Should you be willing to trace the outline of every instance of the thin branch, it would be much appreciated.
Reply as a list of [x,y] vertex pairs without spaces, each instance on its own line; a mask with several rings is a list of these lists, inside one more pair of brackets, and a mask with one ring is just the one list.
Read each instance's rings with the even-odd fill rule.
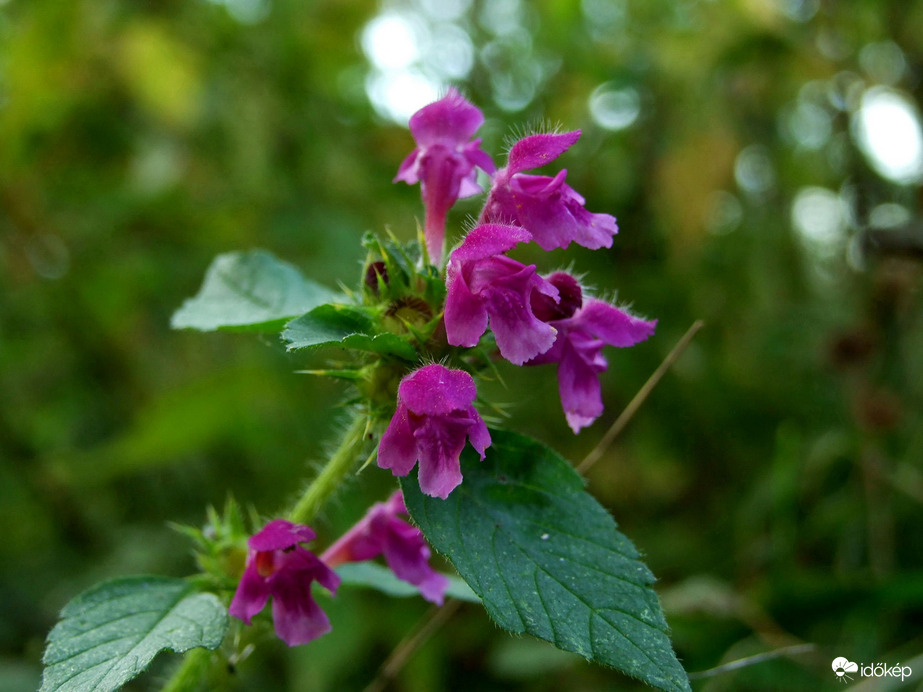
[[785,656],[792,656],[812,652],[817,648],[813,643],[795,645],[743,658],[706,670],[687,674],[688,678],[692,680],[708,678]]
[[578,473],[584,474],[597,462],[634,415],[667,371],[686,349],[695,335],[704,325],[703,320],[696,320],[690,327],[621,413],[593,450],[587,455],[577,468]]
[[381,666],[375,679],[362,692],[382,692],[386,687],[397,675],[418,648],[424,644],[443,625],[457,612],[462,602],[456,599],[448,599],[443,606],[431,609],[424,617],[417,628],[403,639]]

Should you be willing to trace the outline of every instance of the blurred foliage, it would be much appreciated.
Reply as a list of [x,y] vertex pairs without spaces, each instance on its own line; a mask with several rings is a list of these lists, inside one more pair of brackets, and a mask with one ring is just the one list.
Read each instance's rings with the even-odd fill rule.
[[[885,86],[921,107],[923,3],[918,0],[457,0],[393,0],[383,9],[469,37],[471,70],[453,80],[486,112],[485,150],[497,152],[521,123],[545,121],[583,130],[583,138],[561,161],[591,210],[616,214],[622,230],[611,251],[572,250],[530,259],[586,272],[599,289],[660,320],[655,338],[631,350],[609,354],[604,418],[577,438],[564,426],[552,369],[506,368],[493,396],[509,402],[510,426],[540,438],[578,462],[695,318],[708,324],[589,477],[590,489],[612,512],[656,573],[678,653],[690,672],[802,641],[817,645],[812,654],[778,659],[693,683],[698,690],[835,689],[830,660],[906,662],[923,651],[923,344],[920,182],[898,183],[881,175],[860,148],[855,123],[863,90]],[[409,239],[422,215],[418,189],[389,182],[412,144],[408,131],[377,112],[365,91],[376,75],[362,49],[362,30],[383,8],[368,2],[269,0],[0,0],[0,570],[0,690],[35,690],[44,638],[64,602],[100,579],[145,572],[181,576],[194,570],[189,544],[167,522],[203,523],[207,504],[221,506],[230,493],[268,517],[295,495],[335,429],[343,388],[291,372],[318,365],[324,356],[287,355],[275,340],[169,331],[169,314],[195,292],[214,254],[265,246],[329,287],[358,280],[362,232],[387,228]],[[482,609],[468,604],[411,659],[392,685],[396,690],[606,690],[632,683],[535,641],[512,639],[489,624]],[[307,648],[262,647],[236,666],[240,689],[361,689],[425,612],[425,604],[347,590],[325,603],[335,631]],[[371,468],[327,512],[317,532],[328,541],[393,485]],[[479,208],[467,200],[451,216],[459,230]],[[148,674],[147,683],[169,674],[162,664]]]

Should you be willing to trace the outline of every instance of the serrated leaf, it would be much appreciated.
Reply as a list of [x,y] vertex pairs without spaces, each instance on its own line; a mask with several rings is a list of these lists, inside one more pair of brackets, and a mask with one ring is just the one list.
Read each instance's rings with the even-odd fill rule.
[[[419,595],[419,590],[411,584],[397,578],[391,570],[381,565],[367,562],[347,563],[335,568],[344,586],[361,586],[373,588],[393,597],[407,597]],[[456,576],[445,575],[449,581],[446,596],[470,602],[481,602],[478,597],[465,582]]]
[[492,444],[483,463],[469,445],[462,456],[463,483],[444,500],[422,495],[415,474],[400,480],[409,513],[434,548],[445,554],[483,602],[490,616],[501,626],[515,633],[528,633],[637,678],[661,690],[677,692],[690,690],[687,676],[672,650],[667,625],[656,594],[651,587],[654,578],[629,540],[619,532],[611,515],[585,490],[583,480],[562,457],[540,443],[515,433],[491,430]]
[[292,265],[263,250],[252,250],[247,252],[236,252],[218,255],[207,270],[204,282],[198,294],[185,302],[172,316],[171,325],[174,329],[189,328],[203,331],[228,330],[270,332],[279,331],[287,321],[310,310],[318,305],[342,298],[338,294],[306,278]]
[[60,620],[49,634],[43,662],[46,666],[40,692],[104,692],[116,690],[143,671],[160,650],[168,649],[181,653],[196,647],[218,648],[228,627],[226,608],[214,594],[197,592],[186,580],[154,576],[139,576],[119,579],[101,583],[78,596],[63,608]]
[[288,350],[325,346],[338,346],[385,355],[393,355],[411,361],[417,360],[417,353],[413,346],[399,336],[389,332],[374,334],[374,323],[368,315],[360,309],[352,306],[328,304],[316,307],[309,312],[288,323],[282,333],[282,338],[286,343]]

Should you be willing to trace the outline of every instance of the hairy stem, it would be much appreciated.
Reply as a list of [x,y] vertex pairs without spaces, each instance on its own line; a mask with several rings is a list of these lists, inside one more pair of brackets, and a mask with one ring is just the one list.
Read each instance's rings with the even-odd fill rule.
[[295,523],[306,524],[311,522],[326,500],[340,484],[348,472],[352,469],[362,450],[367,425],[365,417],[357,412],[340,444],[320,473],[309,486],[290,512],[288,518]]

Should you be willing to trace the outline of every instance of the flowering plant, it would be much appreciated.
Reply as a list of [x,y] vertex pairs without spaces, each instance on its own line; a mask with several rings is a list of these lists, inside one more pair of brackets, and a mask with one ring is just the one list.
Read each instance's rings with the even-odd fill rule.
[[[334,628],[314,594],[335,595],[342,580],[356,579],[376,588],[395,578],[439,606],[447,596],[480,602],[498,624],[514,633],[528,633],[626,673],[662,690],[688,690],[689,682],[672,649],[651,574],[608,513],[586,492],[583,481],[565,460],[543,444],[499,427],[489,429],[482,414],[491,403],[478,396],[478,382],[505,365],[556,365],[564,417],[576,434],[604,411],[598,374],[606,369],[605,346],[628,347],[651,336],[656,324],[593,296],[571,274],[523,263],[511,256],[518,246],[533,243],[546,251],[576,243],[591,249],[610,247],[618,228],[612,215],[587,212],[584,199],[565,183],[565,170],[551,177],[523,173],[557,159],[579,139],[580,131],[526,135],[511,147],[506,165],[498,170],[475,136],[484,116],[453,88],[445,97],[421,109],[409,122],[417,146],[400,166],[395,181],[420,184],[426,217],[420,241],[405,243],[368,234],[362,241],[367,254],[358,289],[343,294],[326,289],[263,250],[221,255],[208,271],[202,290],[175,313],[172,326],[207,331],[219,329],[278,333],[290,352],[337,346],[348,354],[348,364],[311,373],[347,380],[356,394],[346,407],[353,417],[337,448],[294,506],[266,524],[257,519],[250,532],[232,501],[221,515],[210,509],[207,529],[183,529],[196,543],[201,574],[188,581],[149,577],[107,582],[71,601],[49,638],[43,690],[115,690],[138,673],[164,648],[190,653],[167,687],[176,690],[201,682],[216,665],[212,652],[223,642],[236,661],[257,641],[251,631],[269,624],[268,602],[276,635],[289,646],[307,644]],[[373,505],[354,527],[316,552],[313,523],[324,504],[365,457],[382,468],[363,471],[363,480],[381,487],[388,499]],[[479,193],[478,171],[489,180],[485,205],[476,225],[447,253],[447,213],[458,199]],[[443,574],[434,568],[430,546],[447,558],[461,576]],[[349,566],[381,557],[387,565],[359,573]]]

